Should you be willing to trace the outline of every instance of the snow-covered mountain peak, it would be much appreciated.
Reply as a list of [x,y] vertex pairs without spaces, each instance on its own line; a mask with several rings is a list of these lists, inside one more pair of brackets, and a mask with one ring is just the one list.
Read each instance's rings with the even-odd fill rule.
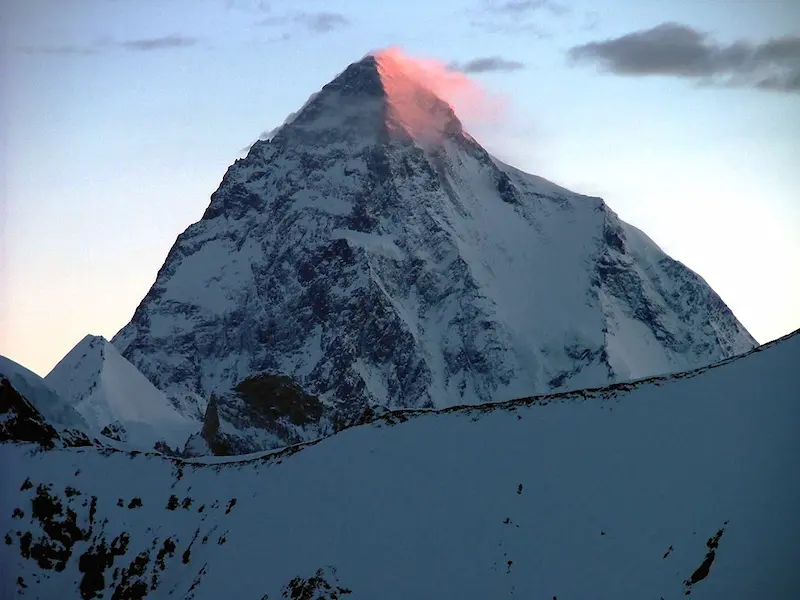
[[119,354],[116,350],[104,337],[89,334],[84,337],[50,372],[45,378],[49,385],[58,391],[61,396],[73,406],[77,406],[92,393],[97,381],[101,375],[107,354]]
[[435,88],[445,83],[452,88],[458,86],[463,77],[455,74],[435,74],[421,62],[407,57],[394,48],[365,56],[362,60],[352,64],[314,95],[269,138],[279,143],[318,142],[358,145],[401,141],[427,147],[439,144],[447,137],[457,136],[462,133],[462,126],[451,105],[436,93]]
[[367,408],[433,407],[487,402],[555,390],[576,389],[701,366],[751,349],[756,343],[722,301],[697,274],[666,255],[651,239],[619,219],[602,199],[577,194],[496,160],[462,129],[447,101],[464,81],[386,51],[354,63],[313,96],[268,140],[259,141],[229,168],[203,216],[178,237],[154,283],[126,327],[113,338],[113,345],[186,415],[201,419],[212,393],[219,399],[220,431],[252,429],[252,419],[231,409],[241,405],[231,392],[248,378],[286,376],[325,406],[318,427],[277,422],[273,426],[305,439],[325,433],[324,424],[359,420]]
[[[49,378],[51,385],[58,384],[61,393],[66,398],[77,400],[88,392],[88,388],[84,390],[83,379],[89,379],[98,375],[102,368],[107,349],[111,344],[104,337],[88,334],[52,369],[45,379]],[[68,378],[63,376],[68,367],[79,372]],[[74,375],[81,375],[80,379]]]
[[442,142],[447,136],[455,136],[463,132],[461,123],[454,112],[453,107],[436,93],[436,88],[441,85],[456,86],[466,81],[461,75],[444,71],[427,68],[424,63],[409,58],[395,47],[375,53],[374,58],[387,101],[387,127],[390,132],[401,130],[425,145]]
[[46,377],[45,381],[97,431],[145,449],[152,449],[155,442],[164,441],[172,447],[182,447],[188,437],[196,427],[196,423],[177,412],[162,392],[157,389],[107,340],[100,336],[87,335],[60,361]]

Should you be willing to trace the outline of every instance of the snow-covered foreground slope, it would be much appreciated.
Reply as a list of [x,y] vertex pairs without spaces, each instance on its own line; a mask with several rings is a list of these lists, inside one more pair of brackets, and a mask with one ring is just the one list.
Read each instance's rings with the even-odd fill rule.
[[33,452],[19,445],[3,444],[0,521],[4,586],[32,598],[141,598],[340,598],[392,600],[458,598],[676,600],[688,593],[696,599],[800,598],[800,572],[796,567],[796,541],[800,533],[800,474],[795,467],[800,419],[800,332],[744,356],[697,372],[597,389],[482,406],[395,413],[313,444],[235,460],[210,458],[187,462],[158,456],[86,449]]
[[171,447],[181,449],[190,435],[198,430],[198,421],[178,413],[162,392],[157,389],[103,337],[86,335],[53,369],[45,378],[46,383],[64,399],[98,432],[104,431],[137,448],[151,450],[155,442],[164,441]]

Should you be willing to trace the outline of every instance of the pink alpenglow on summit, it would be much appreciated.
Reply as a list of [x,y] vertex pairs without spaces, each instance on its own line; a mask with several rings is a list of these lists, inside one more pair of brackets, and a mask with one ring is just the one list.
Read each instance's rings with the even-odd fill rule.
[[469,123],[474,124],[499,121],[504,111],[505,102],[496,96],[490,95],[476,82],[463,73],[450,69],[441,61],[434,59],[422,59],[409,56],[397,47],[390,47],[373,53],[388,100],[389,115],[394,124],[400,125],[416,138],[429,136],[433,142],[449,129],[448,125],[458,123],[454,113]]

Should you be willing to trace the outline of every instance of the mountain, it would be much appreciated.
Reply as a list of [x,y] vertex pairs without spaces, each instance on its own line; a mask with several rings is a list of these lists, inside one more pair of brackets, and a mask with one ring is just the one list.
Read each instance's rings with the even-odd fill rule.
[[15,439],[37,442],[45,448],[60,444],[69,446],[90,444],[89,438],[93,433],[84,419],[37,375],[8,358],[0,356],[0,441]]
[[197,422],[178,413],[167,399],[163,392],[158,390],[103,337],[87,335],[61,360],[45,378],[45,382],[71,406],[98,432],[141,449],[151,450],[157,442],[163,442],[173,448],[181,449],[190,435],[197,429]]
[[78,429],[86,431],[89,427],[85,419],[56,392],[43,378],[8,358],[0,356],[0,377],[9,381],[9,383],[37,409],[49,423],[58,427],[64,427]]
[[795,548],[800,529],[800,473],[793,465],[798,450],[800,331],[743,356],[695,371],[606,387],[485,405],[394,412],[322,440],[245,458],[180,460],[159,455],[88,449],[30,452],[28,445],[1,444],[0,456],[7,475],[0,479],[0,554],[2,583],[29,598],[191,598],[195,600],[230,598],[398,599],[577,598],[727,600],[733,598],[800,598],[800,573],[795,566]]
[[30,401],[23,397],[13,386],[8,379],[0,376],[0,442],[16,441],[37,443],[43,447],[52,448],[60,437],[57,431],[46,420]]
[[260,450],[286,446],[333,433],[345,426],[354,424],[333,421],[325,412],[325,405],[317,398],[308,394],[288,376],[262,375],[248,377],[225,395],[212,394],[204,418],[202,427],[183,448],[184,456],[201,456],[207,454],[226,455],[245,454]]
[[[229,168],[201,220],[179,235],[156,279],[129,322],[111,341],[185,415],[201,420],[212,392],[218,400],[220,418],[242,445],[255,449],[325,435],[377,408],[387,409],[474,404],[678,371],[708,364],[754,348],[755,342],[715,292],[693,271],[669,257],[640,230],[621,221],[602,199],[577,194],[496,160],[467,133],[449,105],[414,77],[414,68],[389,52],[355,62],[319,91],[268,140],[261,140]],[[236,391],[250,378],[286,376],[325,407],[320,418],[307,414],[301,427],[269,406],[268,416],[282,440],[261,443],[244,432],[254,430],[251,414],[260,412]]]

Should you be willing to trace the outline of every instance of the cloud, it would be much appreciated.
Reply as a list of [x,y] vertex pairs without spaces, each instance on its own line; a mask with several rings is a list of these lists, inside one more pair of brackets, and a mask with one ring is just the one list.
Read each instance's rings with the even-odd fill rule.
[[523,13],[528,13],[536,11],[545,10],[557,16],[565,15],[571,11],[570,7],[552,0],[508,0],[501,3],[493,2],[489,2],[488,10],[495,12],[513,15],[519,15]]
[[295,22],[303,25],[312,31],[319,33],[326,33],[345,26],[349,24],[349,20],[342,14],[330,12],[318,12],[316,13],[302,13],[294,17]]
[[247,145],[239,149],[238,154],[241,155],[247,155],[250,151],[253,146],[257,142],[253,142],[253,143]]
[[[260,133],[256,141],[264,141],[272,139],[277,132],[281,129],[282,125],[268,130],[265,130]],[[239,150],[239,154],[247,154],[256,142],[254,142],[245,146]],[[292,120],[297,113],[292,113],[286,118],[285,122]]]
[[474,27],[482,28],[486,33],[524,33],[538,39],[544,39],[553,37],[552,31],[538,23],[525,21],[509,21],[507,22],[489,19],[473,19],[470,24]]
[[800,36],[784,36],[757,43],[746,40],[738,40],[728,44],[723,44],[711,39],[709,35],[685,25],[668,22],[647,30],[638,31],[607,40],[592,42],[571,48],[567,54],[573,62],[593,63],[607,71],[622,76],[668,76],[693,80],[703,84],[749,87],[796,93],[800,92]]
[[173,35],[175,34],[161,37],[123,41],[117,45],[128,50],[143,51],[149,51],[192,46],[197,43],[196,38],[177,35]]
[[83,55],[94,54],[97,52],[97,48],[93,46],[65,45],[43,45],[29,46],[19,46],[17,49],[20,53],[33,55],[38,54],[63,55]]
[[240,10],[248,12],[264,13],[270,11],[270,4],[263,0],[226,0],[225,5],[226,9],[231,10]]
[[597,11],[590,11],[584,15],[583,22],[581,29],[584,31],[591,31],[596,30],[600,23],[600,13]]
[[522,69],[526,66],[518,61],[512,60],[508,60],[498,56],[484,57],[478,58],[462,63],[451,63],[448,67],[453,70],[473,74],[490,72],[513,71]]
[[[330,12],[303,12],[292,15],[274,16],[267,17],[259,21],[259,25],[273,26],[296,25],[315,33],[327,33],[346,26],[350,24],[349,19],[340,13]],[[284,33],[284,38],[288,37],[288,34]]]
[[409,80],[420,83],[450,105],[458,116],[473,125],[496,123],[502,120],[507,111],[507,102],[504,97],[489,93],[480,83],[464,72],[455,70],[442,61],[434,58],[423,58],[411,56],[398,47],[390,47],[372,53],[376,58],[387,95],[392,99],[390,103],[391,109],[402,113],[402,122],[409,124],[416,124],[418,129],[425,129],[429,124],[431,131],[438,130],[437,126],[431,124],[432,113],[419,110],[419,105],[415,98],[417,91],[415,85],[408,85]]
[[472,19],[471,24],[491,33],[524,33],[541,38],[550,37],[550,33],[542,25],[546,16],[555,17],[561,17],[572,11],[570,7],[554,0],[484,0],[478,9],[476,18]]
[[98,41],[92,44],[80,45],[37,45],[21,46],[16,49],[23,54],[77,55],[90,55],[116,48],[131,51],[152,51],[192,46],[198,43],[197,38],[187,37],[174,34],[162,37],[127,40],[118,42],[107,40]]

